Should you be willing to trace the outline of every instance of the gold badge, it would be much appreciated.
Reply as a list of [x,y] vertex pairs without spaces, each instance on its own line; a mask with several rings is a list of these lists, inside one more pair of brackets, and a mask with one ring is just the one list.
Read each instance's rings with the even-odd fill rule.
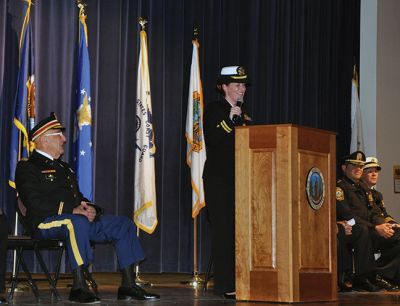
[[241,76],[244,76],[246,73],[244,67],[239,66],[237,69],[237,74]]
[[344,194],[343,190],[339,187],[336,187],[336,200],[339,201],[343,201],[344,199]]

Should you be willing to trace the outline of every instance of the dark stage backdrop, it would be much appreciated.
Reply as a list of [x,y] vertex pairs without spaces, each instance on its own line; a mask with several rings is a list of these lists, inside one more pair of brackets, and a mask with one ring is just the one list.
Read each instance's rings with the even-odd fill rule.
[[[155,129],[157,205],[159,224],[152,235],[141,232],[141,238],[148,258],[141,267],[142,271],[163,272],[190,272],[193,268],[193,222],[191,218],[191,195],[189,170],[185,162],[186,146],[184,135],[192,47],[191,43],[193,25],[197,24],[200,30],[200,56],[205,103],[217,99],[215,83],[222,66],[239,64],[246,67],[253,83],[247,92],[245,107],[256,124],[294,123],[333,131],[337,133],[337,156],[347,153],[350,140],[350,109],[352,66],[358,61],[360,0],[134,0],[87,0],[87,19],[91,68],[94,152],[95,156],[95,200],[108,213],[131,216],[133,205],[135,122],[135,103],[139,37],[138,17],[143,15],[149,22],[147,27],[154,124]],[[70,160],[74,88],[76,73],[76,58],[78,11],[75,1],[36,0],[32,9],[35,52],[38,120],[54,111],[67,128],[68,145],[64,159]],[[8,185],[10,129],[18,63],[18,40],[24,15],[23,0],[0,0],[0,102],[1,134],[0,169],[1,178],[0,193],[1,207],[7,212],[10,230],[14,222],[14,194]],[[204,271],[210,251],[210,236],[204,208],[200,216],[199,244],[200,268]],[[96,259],[94,267],[95,271],[113,271],[118,267],[111,246],[96,246]]]

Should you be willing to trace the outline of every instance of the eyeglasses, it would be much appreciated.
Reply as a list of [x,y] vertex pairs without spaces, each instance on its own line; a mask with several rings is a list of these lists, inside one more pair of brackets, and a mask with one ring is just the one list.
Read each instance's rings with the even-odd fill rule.
[[59,131],[61,132],[57,132],[46,134],[43,135],[45,136],[55,136],[56,135],[63,136],[63,132]]

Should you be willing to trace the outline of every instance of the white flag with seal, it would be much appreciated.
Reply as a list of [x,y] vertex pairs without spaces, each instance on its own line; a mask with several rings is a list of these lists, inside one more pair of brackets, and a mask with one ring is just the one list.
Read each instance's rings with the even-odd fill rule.
[[147,41],[146,33],[143,29],[140,33],[140,50],[138,67],[137,86],[136,113],[136,128],[135,173],[134,214],[134,221],[137,227],[150,234],[154,231],[158,223],[157,217],[156,204],[155,171],[155,155],[156,149],[154,139],[151,98],[150,83],[148,60]]
[[195,218],[198,214],[201,208],[205,206],[205,199],[202,175],[206,158],[206,149],[203,128],[203,97],[202,86],[200,76],[200,69],[198,51],[199,45],[197,40],[193,40],[193,49],[190,75],[190,79],[186,125],[187,153],[187,163],[191,170],[192,200],[192,217]]

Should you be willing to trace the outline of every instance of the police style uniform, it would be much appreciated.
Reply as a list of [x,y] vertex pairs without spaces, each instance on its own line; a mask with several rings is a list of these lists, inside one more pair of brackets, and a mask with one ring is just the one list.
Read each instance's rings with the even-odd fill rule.
[[[234,132],[235,124],[229,117],[230,111],[232,106],[227,100],[223,99],[209,103],[206,107],[204,115],[204,127],[207,155],[203,173],[206,205],[207,210],[212,232],[212,245],[214,288],[214,294],[220,294],[235,291],[235,160],[234,156],[235,146],[235,134]],[[247,77],[239,80],[233,80],[227,75],[223,75],[221,81],[228,83],[233,82],[248,83]],[[239,117],[235,125],[241,125],[245,124],[245,115],[242,111],[242,117]],[[235,70],[234,75],[243,75]]]
[[388,213],[384,204],[383,195],[382,193],[377,190],[373,188],[371,188],[370,191],[372,195],[374,203],[381,211],[382,217],[384,218],[384,222],[391,223],[397,223],[397,221],[390,215]]
[[[34,150],[28,160],[19,161],[16,171],[16,186],[20,197],[27,209],[26,216],[27,222],[34,237],[41,239],[58,238],[65,239],[67,243],[67,254],[72,270],[81,265],[86,266],[92,262],[93,256],[90,241],[99,242],[113,242],[118,257],[120,269],[144,259],[144,254],[136,233],[136,228],[131,219],[123,216],[101,215],[90,223],[86,216],[79,214],[73,214],[73,209],[81,204],[81,201],[87,201],[80,192],[75,174],[68,164],[60,160],[53,160]],[[37,133],[43,133],[50,129],[64,129],[52,113],[51,116],[40,122],[30,133],[30,140],[39,137]]]
[[[393,217],[388,214],[384,204],[383,197],[382,193],[377,190],[374,187],[369,189],[372,195],[374,203],[381,211],[382,215],[384,218],[384,222],[391,223],[397,223],[394,219]],[[379,173],[381,170],[381,166],[380,166],[377,158],[375,157],[366,157],[366,162],[363,168],[363,170],[365,170],[369,168],[375,168]]]
[[363,209],[366,205],[367,195],[367,187],[362,184],[355,183],[345,176],[337,181],[336,201],[337,221],[355,219],[355,223],[352,227],[352,235],[346,236],[342,230],[342,227],[339,223],[338,248],[338,269],[339,274],[348,270],[351,265],[350,249],[354,249],[354,260],[355,272],[357,276],[368,276],[376,271],[376,263],[374,258],[373,245],[369,230],[374,224],[359,217],[356,212],[363,211],[362,215],[368,220],[371,214]]
[[[399,285],[400,283],[400,230],[395,227],[395,233],[391,238],[387,239],[380,236],[374,231],[373,234],[374,240],[376,247],[381,253],[381,255],[377,261],[378,266],[377,270],[379,274],[383,275],[387,278],[393,280]],[[371,193],[373,205],[377,208],[376,213],[380,215],[381,219],[379,224],[388,223],[396,224],[397,223],[392,216],[389,215],[384,205],[383,194],[374,188],[370,188],[369,191]],[[376,157],[368,157],[364,166],[363,169],[376,168],[379,172],[381,168]]]
[[[347,220],[354,218],[356,223],[369,228],[370,239],[372,239],[372,246],[371,255],[376,250],[381,251],[381,257],[376,261],[377,273],[387,279],[395,281],[399,284],[400,278],[400,231],[396,228],[395,235],[389,239],[379,236],[374,227],[386,222],[382,212],[375,203],[371,192],[365,184],[361,182],[354,182],[345,176],[337,181],[336,197],[337,207],[337,220]],[[355,253],[355,263],[363,259],[364,255],[369,257],[369,252],[358,256]]]

